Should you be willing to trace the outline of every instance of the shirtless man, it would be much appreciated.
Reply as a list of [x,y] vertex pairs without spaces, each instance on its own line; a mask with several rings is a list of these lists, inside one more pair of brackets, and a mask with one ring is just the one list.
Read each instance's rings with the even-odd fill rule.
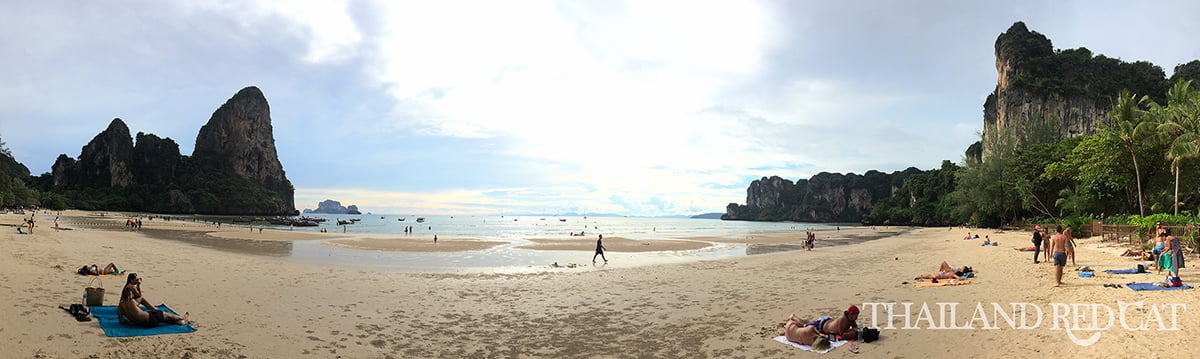
[[839,318],[823,317],[813,321],[802,320],[795,316],[791,315],[780,334],[784,335],[789,341],[805,345],[812,345],[820,337],[836,339],[838,335],[850,334],[857,326],[856,322],[860,310],[852,304]]
[[1066,264],[1067,254],[1066,246],[1070,239],[1071,228],[1069,226],[1064,232],[1061,225],[1056,226],[1056,234],[1051,237],[1051,250],[1053,250],[1053,263],[1055,270],[1055,287],[1058,287],[1062,285],[1063,268]]
[[[141,295],[140,288],[141,279],[134,273],[130,273],[127,279],[127,285],[123,288],[118,308],[118,317],[121,323],[129,321],[148,327],[154,327],[163,322],[182,325],[189,323],[189,312],[181,316],[162,311],[151,305],[147,299]],[[146,312],[140,308],[141,304],[150,309]]]

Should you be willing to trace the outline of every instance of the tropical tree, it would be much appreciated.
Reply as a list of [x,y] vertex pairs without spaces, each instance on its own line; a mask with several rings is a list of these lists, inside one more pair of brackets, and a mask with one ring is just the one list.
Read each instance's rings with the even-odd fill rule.
[[1119,93],[1114,108],[1108,113],[1111,120],[1111,125],[1101,130],[1101,134],[1124,145],[1130,154],[1135,172],[1137,194],[1139,215],[1145,216],[1142,190],[1142,177],[1137,157],[1137,148],[1144,139],[1154,134],[1156,130],[1155,124],[1150,121],[1143,121],[1145,117],[1145,111],[1140,108],[1150,101],[1149,97],[1139,98],[1134,94],[1124,89]]
[[1164,107],[1152,105],[1150,109],[1151,117],[1156,120],[1160,134],[1171,141],[1166,154],[1171,161],[1171,168],[1175,176],[1174,203],[1174,214],[1179,215],[1179,178],[1183,161],[1190,158],[1200,157],[1200,92],[1192,88],[1190,80],[1180,80],[1169,89],[1167,95],[1168,106]]

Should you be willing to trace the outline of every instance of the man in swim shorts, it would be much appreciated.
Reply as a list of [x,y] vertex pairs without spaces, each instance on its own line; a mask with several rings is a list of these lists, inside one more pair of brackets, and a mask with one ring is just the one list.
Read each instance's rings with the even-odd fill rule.
[[1069,227],[1064,231],[1061,225],[1056,226],[1056,234],[1051,237],[1051,248],[1053,251],[1053,263],[1055,270],[1055,287],[1058,287],[1062,285],[1062,280],[1063,268],[1066,264],[1067,256],[1067,251],[1066,246],[1070,239],[1071,228]]

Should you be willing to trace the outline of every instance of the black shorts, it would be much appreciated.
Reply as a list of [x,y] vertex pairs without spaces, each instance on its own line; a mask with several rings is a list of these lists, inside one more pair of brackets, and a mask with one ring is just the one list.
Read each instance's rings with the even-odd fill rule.
[[149,315],[149,320],[146,324],[147,327],[156,327],[160,323],[164,321],[164,314],[162,310],[152,309],[148,311]]

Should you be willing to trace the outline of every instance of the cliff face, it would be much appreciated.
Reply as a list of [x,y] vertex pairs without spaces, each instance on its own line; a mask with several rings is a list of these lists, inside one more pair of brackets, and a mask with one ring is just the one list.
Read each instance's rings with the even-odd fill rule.
[[1127,89],[1138,95],[1148,95],[1157,100],[1161,100],[1167,87],[1165,74],[1160,67],[1143,61],[1129,63],[1102,55],[1094,55],[1086,48],[1055,50],[1047,37],[1028,28],[1018,21],[996,39],[995,46],[997,85],[984,104],[985,133],[983,140],[983,158],[992,152],[1001,136],[1009,136],[1015,145],[1031,140],[1036,136],[1049,136],[1058,139],[1098,133],[1098,129],[1109,122],[1108,115],[1113,99],[1121,89]]
[[822,172],[806,180],[792,181],[775,176],[762,178],[751,183],[747,190],[746,206],[733,203],[728,205],[722,219],[731,220],[763,220],[767,221],[784,220],[807,222],[858,222],[881,200],[889,197],[902,187],[909,176],[923,172],[914,168],[905,171],[886,174],[876,171],[868,171],[865,175],[829,173]]
[[200,130],[196,140],[193,156],[197,161],[211,163],[216,166],[230,168],[235,173],[243,178],[262,184],[284,181],[284,173],[276,152],[269,106],[262,92],[257,87],[248,87],[241,90],[215,111],[209,121]]
[[222,207],[222,213],[254,214],[297,213],[294,206],[294,189],[285,174],[277,155],[269,106],[263,93],[256,87],[245,87],[214,112],[210,119],[199,131],[192,157],[198,165],[217,169],[222,172],[228,171],[249,182],[262,187],[266,194],[251,206],[229,203]]
[[127,187],[132,183],[133,177],[129,163],[133,149],[133,145],[129,130],[125,123],[120,118],[112,120],[107,128],[95,137],[83,148],[79,157],[79,176],[87,182],[115,187]]
[[261,91],[253,86],[240,91],[215,111],[209,121],[199,131],[193,157],[181,156],[178,144],[169,138],[138,132],[136,146],[132,141],[128,127],[118,118],[83,148],[78,160],[60,154],[52,169],[53,190],[69,196],[74,207],[88,209],[147,211],[165,213],[243,214],[248,215],[291,215],[297,213],[293,205],[294,190],[284,173],[275,148],[268,104]]
[[170,181],[175,177],[177,168],[181,160],[178,144],[169,138],[161,138],[153,134],[146,134],[139,132],[136,136],[136,144],[133,148],[131,160],[134,175],[138,182],[148,184],[162,183]]

